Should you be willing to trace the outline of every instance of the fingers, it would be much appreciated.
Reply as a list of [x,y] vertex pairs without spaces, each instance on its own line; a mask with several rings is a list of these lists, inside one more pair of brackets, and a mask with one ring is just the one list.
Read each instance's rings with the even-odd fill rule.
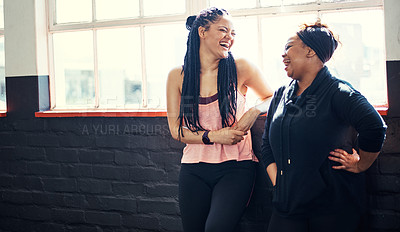
[[237,124],[233,127],[232,128],[232,129],[240,131],[246,132],[251,129],[250,128],[248,125],[239,124],[241,125]]
[[345,159],[346,156],[345,155],[341,153],[335,152],[331,151],[333,152],[330,152],[330,156],[331,155],[334,157],[336,157],[340,159]]
[[345,163],[346,156],[344,155],[348,153],[344,151],[339,149],[334,150],[336,151],[331,151],[330,154],[332,156],[327,157],[331,160],[338,162],[342,164]]
[[219,143],[223,144],[232,145],[236,144],[243,140],[244,138],[248,133],[246,130],[246,132],[236,129],[235,130],[235,126],[231,127],[226,127],[222,129],[221,129],[215,134],[220,138],[219,142],[220,141]]
[[339,149],[334,149],[336,150],[330,152],[330,156],[328,156],[329,159],[333,161],[337,162],[341,165],[331,167],[334,169],[340,170],[341,169],[354,172],[356,169],[360,158],[354,148],[353,149],[353,154],[348,154],[345,150]]
[[241,131],[238,131],[242,133],[238,133],[234,134],[235,139],[236,143],[235,144],[243,140],[244,138],[245,133]]
[[248,134],[248,132],[246,131],[237,130],[233,129],[232,132],[234,135],[240,136],[244,136]]
[[328,158],[333,161],[338,162],[342,164],[344,163],[344,160],[342,159],[330,156]]
[[338,169],[336,170],[344,169],[342,170],[348,169],[346,166],[340,165],[342,166],[332,166],[333,169]]
[[335,149],[335,150],[330,152],[330,154],[338,156],[340,155],[344,155],[345,156],[349,154],[344,150],[340,149]]
[[233,137],[232,138],[233,142],[232,140],[232,144],[236,144],[243,140],[245,135],[247,135],[247,132],[245,132],[237,130],[232,130]]
[[[338,153],[333,154],[334,152],[329,153],[332,155],[336,155],[337,157],[332,156],[328,156],[329,159],[336,162],[340,163],[341,165],[336,166],[332,166],[333,169],[340,170],[345,170],[349,168],[348,165],[349,165],[347,161],[346,161],[344,156],[342,154],[338,154]],[[338,158],[339,157],[341,158]]]

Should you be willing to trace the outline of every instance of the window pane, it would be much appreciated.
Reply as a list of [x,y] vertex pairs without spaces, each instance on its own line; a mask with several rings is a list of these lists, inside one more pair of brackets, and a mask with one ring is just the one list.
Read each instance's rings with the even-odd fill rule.
[[85,22],[92,21],[92,7],[91,0],[56,0],[56,21],[59,25],[61,23],[76,22]]
[[4,28],[4,0],[0,0],[0,28]]
[[234,57],[237,58],[243,57],[249,60],[253,63],[258,64],[258,52],[259,48],[258,39],[258,34],[257,19],[254,15],[254,17],[242,17],[233,19],[234,27],[236,34],[235,38],[234,43],[231,50]]
[[6,110],[6,96],[5,75],[5,62],[4,43],[4,37],[0,37],[0,110]]
[[260,1],[262,7],[277,6],[281,6],[282,4],[282,0],[260,0]]
[[[234,26],[236,34],[234,43],[232,47],[232,53],[235,59],[240,58],[244,58],[248,60],[256,65],[261,68],[260,64],[259,56],[261,52],[259,48],[259,42],[258,40],[259,36],[257,19],[256,15],[252,17],[244,17],[234,18]],[[246,96],[246,101],[247,105],[251,107],[254,106],[256,101],[258,97],[249,89]]]
[[167,0],[169,1],[161,0],[143,0],[143,2],[144,16],[165,15],[178,14],[182,14],[186,12],[186,9],[185,0]]
[[95,87],[94,82],[94,78],[93,43],[93,35],[91,31],[83,31],[79,32],[57,33],[53,35],[54,47],[55,79],[56,107],[61,108],[67,108],[83,106],[94,106]]
[[255,8],[256,6],[256,1],[254,0],[239,1],[225,0],[210,0],[210,6],[213,6],[223,8],[228,10],[233,9],[238,9]]
[[314,3],[317,1],[315,0],[283,0],[283,5],[297,5],[310,3]]
[[264,7],[276,6],[287,5],[298,5],[303,4],[314,3],[317,1],[315,0],[261,0],[261,6]]
[[157,26],[151,26],[145,27],[146,70],[147,74],[147,82],[148,102],[149,108],[166,108],[165,95],[166,95],[165,88],[168,73],[172,68],[183,65],[185,52],[186,52],[186,44],[188,33],[185,26],[185,22],[181,22],[177,24]]
[[288,83],[291,79],[286,74],[282,60],[282,56],[286,42],[292,36],[298,31],[300,25],[305,22],[315,21],[317,15],[309,14],[299,15],[262,18],[262,37],[263,59],[263,68],[265,77],[272,88],[276,89],[282,85]]
[[345,2],[355,2],[366,1],[364,0],[322,0],[322,2],[334,3]]
[[97,20],[114,19],[129,18],[138,17],[139,15],[139,0],[112,0],[114,1],[106,0],[96,0],[96,16]]
[[327,13],[322,15],[322,21],[328,24],[334,33],[338,34],[341,42],[331,61],[327,64],[331,70],[337,77],[348,81],[368,99],[373,105],[387,104],[386,72],[385,61],[384,19],[382,10],[367,10],[365,11],[339,12],[335,13]]
[[134,28],[98,30],[98,60],[99,74],[100,96],[100,108],[111,108],[122,107],[139,108],[142,101],[142,84],[141,53],[140,28]]

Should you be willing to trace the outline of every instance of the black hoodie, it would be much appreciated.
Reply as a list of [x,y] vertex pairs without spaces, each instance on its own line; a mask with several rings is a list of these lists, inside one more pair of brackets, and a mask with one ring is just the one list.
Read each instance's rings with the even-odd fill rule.
[[339,148],[345,150],[351,154],[354,146],[368,152],[377,152],[381,149],[385,136],[386,126],[382,118],[370,103],[348,83],[333,77],[325,66],[319,72],[311,85],[299,96],[295,94],[298,87],[297,82],[293,81],[286,87],[282,87],[276,91],[270,106],[265,124],[261,156],[259,158],[266,168],[270,163],[276,162],[278,170],[276,185],[273,195],[273,201],[276,211],[283,216],[299,216],[318,215],[322,213],[332,213],[350,204],[359,209],[363,204],[364,187],[363,174],[357,174],[342,170],[336,170],[331,167],[339,163],[328,160],[329,152]]

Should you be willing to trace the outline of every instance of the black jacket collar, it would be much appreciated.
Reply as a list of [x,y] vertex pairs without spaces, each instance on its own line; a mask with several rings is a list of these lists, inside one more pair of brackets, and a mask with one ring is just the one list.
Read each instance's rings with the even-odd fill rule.
[[285,96],[285,102],[291,102],[291,101],[297,105],[302,105],[305,100],[307,95],[317,95],[319,91],[323,91],[321,87],[327,84],[327,80],[332,78],[332,76],[326,66],[324,66],[318,73],[312,83],[301,95],[297,97],[296,94],[298,88],[298,84],[296,80],[291,81],[287,89]]

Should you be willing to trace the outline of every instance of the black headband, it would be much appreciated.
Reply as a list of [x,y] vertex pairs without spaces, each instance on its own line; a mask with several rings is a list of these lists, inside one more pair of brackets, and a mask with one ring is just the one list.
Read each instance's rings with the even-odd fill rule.
[[313,27],[308,27],[296,33],[303,42],[305,44],[316,52],[317,55],[322,62],[325,63],[331,58],[334,52],[337,47],[338,43],[330,31],[325,27],[321,27],[311,26]]

